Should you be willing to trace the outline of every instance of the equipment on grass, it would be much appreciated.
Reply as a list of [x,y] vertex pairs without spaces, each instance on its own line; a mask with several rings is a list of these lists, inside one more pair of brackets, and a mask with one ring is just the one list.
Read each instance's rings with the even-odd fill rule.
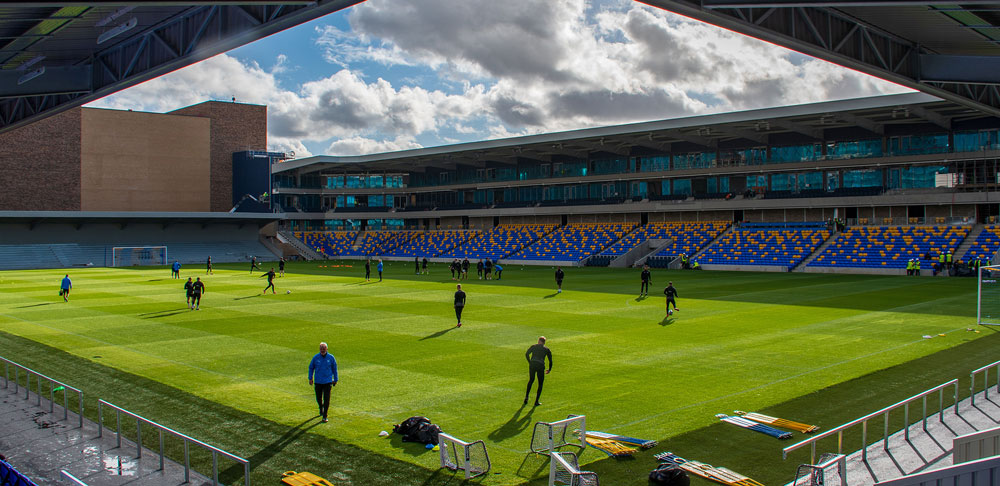
[[661,463],[649,474],[649,483],[658,486],[690,486],[690,479],[686,471],[675,465],[666,463]]
[[625,457],[630,456],[638,452],[638,449],[634,448],[612,440],[595,438],[587,436],[585,440],[588,445],[603,452],[612,457]]
[[977,296],[977,324],[982,325],[1000,325],[1000,265],[981,266],[978,273]]
[[282,474],[282,483],[283,483],[289,486],[334,486],[332,483],[309,472],[304,472],[298,473],[294,471],[287,471]]
[[805,424],[752,412],[747,412],[736,410],[734,413],[745,418],[758,422],[805,433],[812,433],[819,430],[819,426]]
[[536,422],[532,436],[530,450],[534,453],[550,455],[559,448],[567,446],[574,446],[584,450],[586,446],[585,440],[586,432],[586,420],[584,415],[571,415],[567,418],[559,421],[549,423],[545,422]]
[[780,430],[742,417],[730,416],[723,414],[717,414],[716,417],[725,422],[772,436],[779,439],[788,439],[792,437],[792,433]]
[[723,467],[716,467],[709,464],[682,458],[671,452],[665,452],[653,456],[661,462],[674,465],[688,472],[707,479],[731,486],[763,486],[762,483]]
[[566,486],[599,486],[599,481],[596,473],[587,471],[580,471],[576,454],[569,452],[559,452],[555,451],[551,454],[549,482],[549,486],[565,485]]
[[143,246],[141,247],[112,247],[112,267],[141,266],[167,265],[167,246]]
[[441,467],[454,471],[460,470],[464,471],[465,480],[485,474],[492,468],[485,444],[482,440],[471,442],[466,442],[444,433],[439,434],[440,459]]
[[631,446],[638,447],[642,449],[647,449],[657,446],[658,442],[654,440],[647,440],[631,437],[612,434],[596,431],[586,431],[586,436],[589,438],[593,438],[611,440]]

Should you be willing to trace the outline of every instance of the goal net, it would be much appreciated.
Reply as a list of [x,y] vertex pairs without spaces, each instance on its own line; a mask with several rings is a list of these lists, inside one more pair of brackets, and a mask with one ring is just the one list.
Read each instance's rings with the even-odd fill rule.
[[460,470],[464,471],[465,479],[476,477],[487,473],[492,466],[486,448],[485,443],[481,440],[469,443],[444,433],[439,433],[439,443],[441,467],[454,471]]
[[536,422],[533,432],[531,443],[531,452],[545,454],[549,454],[565,446],[572,446],[579,447],[582,451],[586,446],[585,438],[586,434],[585,415],[571,415],[566,419],[555,422]]
[[113,253],[112,266],[117,267],[167,265],[167,246],[144,246],[142,247],[113,247]]
[[977,300],[977,323],[981,325],[1000,325],[1000,266],[983,266],[979,268],[978,277]]
[[580,471],[576,454],[569,452],[554,452],[551,456],[549,482],[549,486],[599,486],[599,481],[596,473],[587,471]]

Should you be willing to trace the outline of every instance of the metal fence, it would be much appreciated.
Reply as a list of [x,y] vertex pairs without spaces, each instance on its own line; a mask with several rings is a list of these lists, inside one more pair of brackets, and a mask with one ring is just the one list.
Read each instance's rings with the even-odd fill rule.
[[245,481],[245,486],[250,486],[250,468],[248,460],[183,434],[122,408],[103,400],[98,400],[99,433],[97,437],[102,437],[104,428],[103,413],[103,408],[107,407],[115,411],[117,447],[122,447],[121,417],[123,414],[136,420],[136,438],[137,458],[142,458],[142,424],[150,425],[158,430],[159,444],[159,453],[160,469],[164,469],[164,433],[172,435],[182,440],[184,449],[184,457],[185,483],[190,482],[190,455],[189,446],[193,444],[208,450],[212,455],[212,475],[213,485],[218,485],[218,456],[221,455],[243,465]]
[[[54,413],[56,392],[62,392],[64,416],[63,420],[68,420],[69,407],[68,395],[72,392],[77,395],[79,427],[83,428],[83,391],[10,360],[0,357],[0,362],[4,363],[4,388],[8,389],[11,384],[11,368],[13,368],[13,382],[15,395],[20,395],[20,389],[24,387],[24,399],[28,400],[30,396],[32,376],[36,384],[36,397],[37,403],[40,407],[43,395],[42,390],[42,382],[47,382],[49,395],[48,399],[50,413]],[[26,384],[21,388],[20,381],[22,373]]]
[[843,435],[844,431],[858,424],[862,424],[862,460],[867,460],[868,441],[867,443],[868,423],[872,419],[882,416],[884,421],[883,426],[883,449],[888,451],[888,440],[890,435],[889,426],[890,412],[899,408],[903,408],[904,414],[904,433],[908,442],[910,429],[909,412],[910,403],[916,400],[922,400],[923,407],[922,420],[922,426],[925,431],[927,427],[927,397],[936,392],[939,394],[939,420],[943,420],[944,407],[944,389],[954,387],[954,401],[955,413],[959,414],[958,408],[959,396],[958,380],[954,379],[879,410],[787,447],[782,451],[783,458],[787,458],[788,453],[808,445],[812,446],[810,463],[816,463],[816,444],[819,440],[836,434],[838,439],[837,454],[843,454]]
[[982,373],[983,377],[984,394],[984,398],[988,400],[989,398],[988,394],[990,387],[988,380],[989,371],[992,367],[997,369],[997,390],[1000,394],[1000,361],[998,361],[973,370],[970,374],[970,381],[971,405],[975,406],[976,384],[976,375]]

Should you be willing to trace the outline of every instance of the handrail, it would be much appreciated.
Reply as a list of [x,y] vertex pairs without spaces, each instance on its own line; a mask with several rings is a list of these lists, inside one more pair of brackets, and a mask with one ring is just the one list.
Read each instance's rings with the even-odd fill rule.
[[124,414],[135,419],[137,427],[137,458],[141,458],[142,452],[142,445],[141,426],[143,422],[159,429],[159,444],[160,470],[164,469],[164,431],[184,441],[184,455],[185,483],[190,483],[190,465],[189,444],[194,444],[209,450],[212,454],[212,475],[213,485],[218,486],[218,455],[222,455],[244,466],[245,486],[250,486],[250,468],[248,460],[176,431],[125,409],[117,406],[102,399],[98,401],[99,430],[98,437],[102,437],[104,428],[103,423],[103,407],[109,407],[115,411],[116,419],[116,432],[117,446],[121,448],[121,415]]
[[67,480],[71,483],[77,486],[88,486],[88,485],[64,469],[60,471],[62,477]]
[[927,424],[927,396],[935,392],[939,392],[939,419],[943,421],[944,403],[944,388],[954,385],[955,413],[959,414],[958,405],[959,401],[958,384],[958,378],[947,382],[869,414],[784,448],[782,452],[783,459],[787,459],[788,453],[811,444],[811,458],[810,463],[816,463],[816,441],[837,434],[838,440],[837,454],[843,454],[843,431],[857,424],[862,424],[862,459],[867,461],[867,451],[868,447],[867,438],[868,421],[880,415],[884,416],[883,435],[883,449],[888,451],[889,425],[889,413],[899,407],[904,407],[905,438],[909,440],[909,403],[922,397],[923,409],[923,429],[926,430]]
[[18,396],[20,387],[20,371],[25,370],[25,400],[29,400],[30,388],[30,381],[32,376],[36,376],[37,389],[36,393],[37,405],[41,406],[42,392],[42,380],[49,381],[49,391],[50,413],[54,413],[55,399],[55,393],[61,386],[63,393],[64,420],[68,420],[68,395],[70,391],[75,392],[78,398],[78,410],[79,428],[83,428],[84,415],[83,392],[78,389],[18,363],[5,358],[0,357],[4,365],[4,388],[8,389],[10,382],[10,367],[14,366],[14,393]]
[[997,388],[1000,393],[1000,361],[996,361],[996,362],[989,364],[972,371],[970,374],[970,381],[971,405],[975,405],[974,401],[976,393],[975,391],[976,375],[983,372],[984,398],[988,399],[988,392],[990,387],[988,383],[988,372],[990,368],[997,368]]

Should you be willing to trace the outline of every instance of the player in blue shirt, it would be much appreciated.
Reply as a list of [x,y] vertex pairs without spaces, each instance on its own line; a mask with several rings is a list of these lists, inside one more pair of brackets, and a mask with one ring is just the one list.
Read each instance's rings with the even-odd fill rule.
[[319,407],[319,415],[322,416],[322,422],[328,422],[327,416],[330,403],[330,399],[332,386],[336,386],[339,380],[337,362],[333,355],[328,353],[328,345],[323,341],[319,346],[319,353],[315,355],[310,362],[308,375],[309,379],[309,384],[315,387],[316,400]]
[[64,299],[64,301],[68,302],[68,295],[72,286],[71,280],[67,274],[61,281],[60,294]]
[[383,263],[381,259],[380,258],[377,265],[377,269],[379,276],[379,282],[381,282],[382,281]]
[[177,262],[176,259],[174,263],[172,266],[172,278],[178,279],[180,278],[179,273],[180,267],[181,269],[181,265],[178,260]]

